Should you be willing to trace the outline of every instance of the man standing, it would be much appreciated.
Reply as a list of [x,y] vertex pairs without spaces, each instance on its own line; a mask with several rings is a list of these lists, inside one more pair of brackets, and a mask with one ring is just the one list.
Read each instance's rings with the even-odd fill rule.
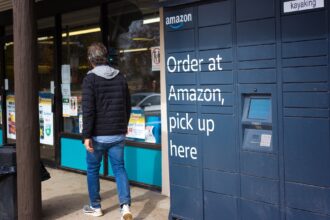
[[93,68],[83,80],[82,91],[83,129],[84,144],[87,151],[87,179],[90,204],[83,207],[84,214],[95,216],[99,216],[103,215],[101,205],[99,175],[100,164],[105,151],[108,152],[110,162],[115,176],[119,201],[121,209],[122,220],[132,220],[132,215],[130,211],[131,198],[130,193],[130,188],[124,164],[124,142],[131,109],[130,96],[126,80],[123,74],[108,65],[107,54],[107,50],[103,44],[99,43],[93,43],[88,49],[88,59]]

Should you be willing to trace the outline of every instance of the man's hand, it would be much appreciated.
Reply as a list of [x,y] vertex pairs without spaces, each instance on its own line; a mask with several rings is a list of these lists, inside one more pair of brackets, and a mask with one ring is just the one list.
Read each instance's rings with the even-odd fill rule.
[[95,152],[94,151],[94,149],[92,143],[92,139],[86,139],[85,138],[84,143],[86,150],[90,152],[91,153]]

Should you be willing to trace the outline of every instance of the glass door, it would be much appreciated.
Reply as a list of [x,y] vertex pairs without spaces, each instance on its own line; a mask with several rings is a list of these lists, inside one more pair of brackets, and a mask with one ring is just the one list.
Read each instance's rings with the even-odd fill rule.
[[42,159],[51,161],[55,161],[54,133],[54,107],[53,103],[54,97],[54,38],[52,34],[44,34],[38,37],[37,44],[37,68],[39,79],[39,114],[40,136],[40,154]]
[[54,17],[49,17],[37,21],[38,34],[37,39],[37,69],[39,80],[38,97],[39,95],[39,117],[40,149],[40,156],[42,160],[50,161],[51,163],[55,163],[55,158],[54,123],[54,79],[55,75],[54,62],[54,44],[55,46],[54,37],[54,30],[55,24]]

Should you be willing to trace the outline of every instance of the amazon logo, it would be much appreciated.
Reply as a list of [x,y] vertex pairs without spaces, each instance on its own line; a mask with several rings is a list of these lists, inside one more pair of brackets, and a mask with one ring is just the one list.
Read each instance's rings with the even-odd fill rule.
[[193,21],[192,20],[192,15],[190,12],[189,14],[185,14],[179,15],[174,16],[166,17],[166,22],[165,20],[166,25],[175,30],[180,29],[184,26],[185,23]]

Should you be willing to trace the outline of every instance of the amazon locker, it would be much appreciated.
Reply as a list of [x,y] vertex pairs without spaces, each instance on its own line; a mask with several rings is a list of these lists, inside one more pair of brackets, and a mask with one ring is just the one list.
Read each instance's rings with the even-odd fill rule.
[[291,1],[269,0],[227,0],[225,1],[163,1],[164,12],[163,23],[164,29],[169,163],[171,204],[170,219],[270,220],[330,220],[330,194],[329,95],[329,17],[328,2],[324,0],[299,0]]

